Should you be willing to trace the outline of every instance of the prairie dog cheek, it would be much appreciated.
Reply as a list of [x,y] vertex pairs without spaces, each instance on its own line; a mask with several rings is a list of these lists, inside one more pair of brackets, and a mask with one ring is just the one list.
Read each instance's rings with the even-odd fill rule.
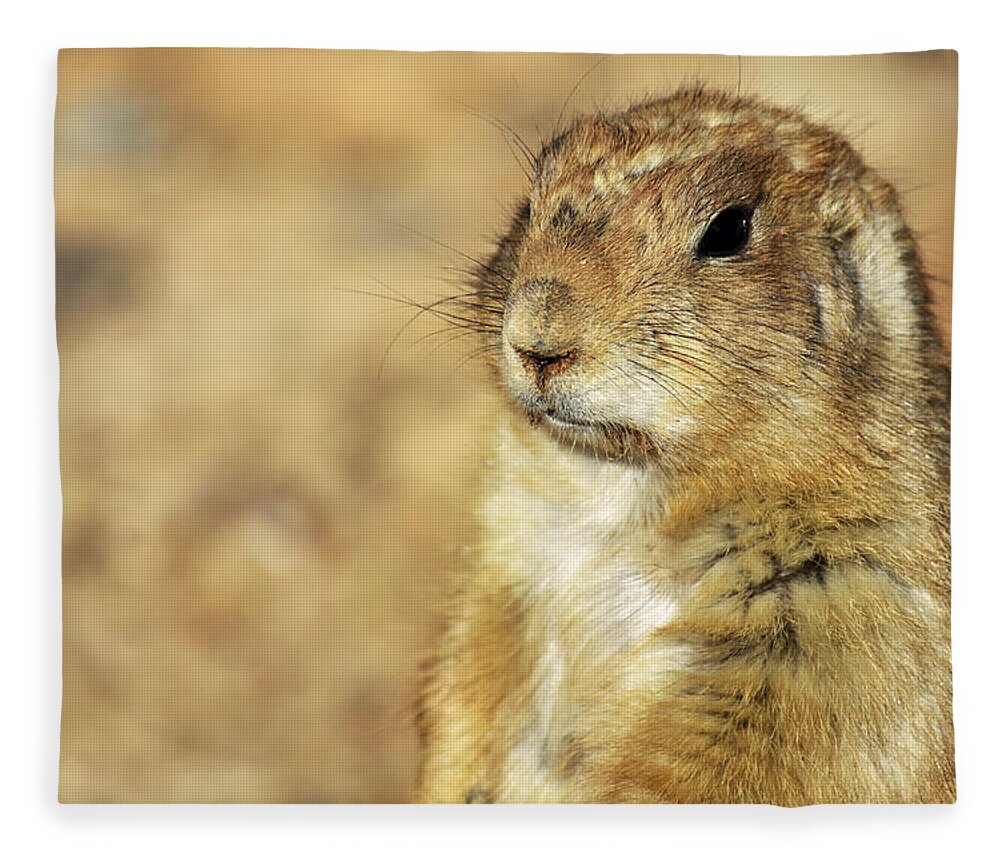
[[590,397],[592,408],[607,421],[626,424],[657,435],[678,433],[696,428],[697,422],[693,409],[696,404],[687,404],[679,394],[673,394],[668,382],[659,383],[631,372],[625,373],[607,374],[593,381]]

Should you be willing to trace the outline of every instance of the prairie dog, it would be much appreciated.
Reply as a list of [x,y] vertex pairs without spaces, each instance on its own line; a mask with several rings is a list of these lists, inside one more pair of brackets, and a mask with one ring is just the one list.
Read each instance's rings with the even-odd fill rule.
[[495,455],[484,479],[477,561],[463,581],[425,695],[419,722],[427,746],[416,798],[426,802],[687,802],[771,804],[953,802],[955,795],[951,706],[949,602],[948,378],[931,322],[919,259],[891,186],[872,172],[844,139],[792,112],[718,92],[687,90],[615,114],[584,117],[542,147],[529,194],[491,260],[478,273],[476,310],[506,402],[496,421]]

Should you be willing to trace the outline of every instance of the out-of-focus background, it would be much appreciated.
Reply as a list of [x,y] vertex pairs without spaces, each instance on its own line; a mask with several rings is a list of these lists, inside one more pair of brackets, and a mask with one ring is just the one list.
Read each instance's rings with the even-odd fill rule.
[[64,500],[64,690],[60,799],[66,802],[394,802],[407,800],[419,753],[411,713],[421,663],[440,628],[441,601],[474,533],[470,512],[492,396],[467,338],[455,338],[428,314],[398,335],[412,313],[400,299],[426,301],[461,289],[466,257],[486,255],[526,184],[503,127],[515,129],[532,147],[577,113],[619,107],[697,81],[760,95],[839,128],[900,190],[929,274],[942,335],[948,343],[958,58],[950,52],[834,58],[768,58],[143,49],[62,51],[56,124],[57,321],[61,368],[61,460]]

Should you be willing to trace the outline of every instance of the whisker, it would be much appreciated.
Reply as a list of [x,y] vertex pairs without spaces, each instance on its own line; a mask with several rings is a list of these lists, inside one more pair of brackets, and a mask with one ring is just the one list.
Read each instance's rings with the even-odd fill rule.
[[[697,390],[675,378],[671,378],[672,382],[699,398],[710,408],[723,418],[727,424],[731,423],[730,417],[724,413],[712,403],[711,399],[703,398]],[[668,391],[670,390],[664,385],[660,383],[662,376],[657,370],[629,357],[628,361],[641,368],[653,376],[650,381],[655,382]],[[681,403],[687,408],[686,404]]]
[[494,275],[507,285],[511,280],[503,273],[493,268],[487,263],[423,232],[410,226],[389,220],[383,220],[378,223],[396,228],[407,232],[459,256],[474,264],[477,272],[484,271]]
[[382,379],[384,368],[392,349],[406,331],[419,317],[428,312],[434,314],[434,309],[440,305],[455,302],[459,302],[466,296],[475,295],[474,292],[441,298],[427,305],[420,306],[418,310],[403,324],[390,340],[381,358],[376,376],[378,380]]
[[[594,357],[592,361],[599,366],[603,367],[612,373],[616,371],[620,371],[620,367],[615,366]],[[623,395],[628,396],[629,392],[623,388],[620,383],[612,377],[610,375],[607,380],[616,387]]]
[[629,358],[627,362],[639,368],[638,373],[641,377],[651,382],[659,387],[676,400],[685,411],[689,410],[688,406],[680,396],[654,373],[639,362]]
[[562,105],[556,120],[554,132],[553,136],[558,135],[560,131],[562,119],[566,109],[574,95],[585,80],[601,65],[605,62],[611,59],[612,55],[608,54],[603,56],[590,66],[582,76],[577,81],[568,94]]
[[657,341],[643,340],[644,345],[652,347],[654,351],[645,353],[649,358],[658,359],[662,356],[667,356],[676,360],[676,362],[708,377],[723,387],[726,383],[697,361],[697,357],[683,351],[671,348]]
[[466,355],[448,371],[448,379],[468,362],[474,358],[492,349],[494,345],[491,343],[487,343],[473,350]]
[[[451,337],[444,339],[433,346],[430,351],[430,355],[454,342],[463,338],[477,336],[482,336],[482,332],[468,331],[461,331],[463,332],[453,333]],[[440,330],[431,334],[439,335],[444,334],[447,330]],[[429,335],[424,335],[416,343],[427,339]]]
[[[666,337],[692,341],[704,344],[711,347],[712,351],[720,351],[734,358],[740,366],[751,367],[745,358],[721,342],[698,335],[686,334],[673,329],[657,325],[655,320],[650,320],[648,316],[661,314],[672,320],[687,320],[675,313],[671,313],[668,309],[652,309],[647,311],[645,319],[636,322],[638,326],[662,333]],[[776,354],[764,351],[753,350],[758,358],[774,358]],[[699,321],[698,325],[702,326],[720,337],[724,336],[720,332],[703,321]]]
[[[394,300],[420,310],[428,312],[443,321],[450,321],[458,325],[485,330],[494,330],[494,326],[480,319],[440,310],[438,306],[443,303],[439,301],[429,304],[423,304],[411,299],[394,299],[390,296],[381,296],[388,300]],[[373,276],[372,280],[387,289],[392,289],[387,285]],[[378,297],[376,293],[369,294]]]
[[535,154],[518,132],[502,120],[480,112],[470,106],[455,99],[449,99],[455,104],[462,108],[467,112],[486,122],[503,136],[506,143],[519,167],[529,182],[534,180],[533,172],[537,158]]
[[[511,77],[518,91],[523,99],[525,99],[525,94],[515,74],[511,71]],[[534,118],[534,113],[532,117],[532,123],[537,137],[541,142],[542,134],[537,122]]]

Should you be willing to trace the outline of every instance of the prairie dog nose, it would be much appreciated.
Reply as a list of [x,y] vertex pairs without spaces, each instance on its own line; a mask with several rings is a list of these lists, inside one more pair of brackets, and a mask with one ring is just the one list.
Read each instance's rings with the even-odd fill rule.
[[505,314],[504,331],[508,343],[526,370],[534,376],[539,384],[569,368],[577,358],[579,335],[568,312],[572,306],[569,286],[558,279],[547,277],[529,281],[520,286],[509,305]]
[[540,341],[536,341],[529,346],[511,342],[511,346],[527,370],[533,373],[541,382],[562,372],[573,364],[578,354],[577,349],[562,347],[552,347]]

